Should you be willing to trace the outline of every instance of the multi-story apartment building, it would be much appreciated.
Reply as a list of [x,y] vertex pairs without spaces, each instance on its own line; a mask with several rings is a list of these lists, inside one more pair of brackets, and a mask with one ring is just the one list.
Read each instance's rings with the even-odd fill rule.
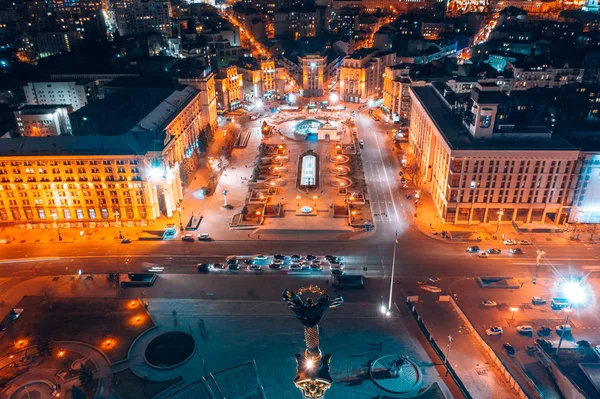
[[88,36],[106,38],[107,30],[103,9],[103,2],[99,0],[63,1],[59,0],[50,0],[46,1],[34,0],[26,0],[22,2],[25,13],[28,30],[35,31],[42,30],[75,30],[79,38],[82,39]]
[[328,83],[338,78],[339,74],[339,69],[342,60],[341,56],[334,54],[327,55],[315,54],[306,54],[298,57],[281,56],[279,60],[288,76],[296,82],[301,90],[301,94],[306,97],[316,97],[323,96],[328,87]]
[[51,81],[29,82],[23,88],[27,104],[34,105],[52,105],[61,104],[73,106],[73,110],[77,110],[89,103],[97,99],[96,88],[96,82],[88,80],[76,81],[67,81],[53,80]]
[[55,105],[51,106],[45,105],[25,105],[13,112],[17,123],[17,128],[21,136],[25,136],[40,137],[49,136],[68,135],[72,134],[72,130],[69,118],[69,115],[73,110],[70,105]]
[[383,77],[383,106],[391,115],[393,121],[405,121],[409,118],[411,103],[409,89],[413,83],[409,76],[409,70],[404,64],[400,64],[390,67],[386,67]]
[[300,7],[286,8],[281,9],[274,13],[274,27],[275,35],[281,35],[288,34],[297,40],[302,37],[315,37],[323,32],[326,21],[326,7],[314,6],[307,6],[305,5]]
[[253,59],[251,61],[238,63],[238,69],[242,75],[244,83],[243,98],[247,101],[251,102],[259,98],[268,98],[274,95],[284,95],[285,76],[284,67],[276,67],[274,59],[265,59],[257,61]]
[[383,77],[385,68],[395,64],[396,58],[395,52],[378,52],[377,49],[360,49],[344,58],[340,67],[340,76],[339,78],[341,98],[346,102],[358,102],[365,101],[369,98],[375,98],[380,96],[383,85]]
[[171,18],[171,4],[169,0],[117,0],[112,2],[116,25],[119,32],[122,36],[131,35],[137,35],[153,31],[161,33],[166,36],[172,35]]
[[438,212],[444,222],[457,224],[488,223],[497,221],[527,223],[564,223],[569,219],[576,182],[575,167],[578,160],[579,150],[560,137],[552,135],[547,128],[531,126],[523,127],[502,124],[504,116],[500,107],[505,96],[492,85],[480,85],[473,90],[470,99],[471,107],[458,105],[458,98],[451,90],[437,89],[434,84],[421,87],[411,87],[410,145],[420,170],[422,184],[430,191]]
[[244,84],[242,75],[238,71],[237,67],[232,65],[226,68],[218,69],[215,80],[217,100],[217,110],[221,112],[229,112],[241,108],[243,99],[243,86]]
[[64,31],[40,31],[35,34],[34,41],[35,51],[37,58],[42,58],[66,52],[71,52],[78,41],[76,30],[66,30]]
[[553,66],[548,63],[539,62],[535,64],[509,64],[509,68],[513,70],[514,80],[513,90],[525,90],[538,87],[552,88],[572,83],[583,83],[584,69],[577,67],[571,67],[567,64],[560,66]]

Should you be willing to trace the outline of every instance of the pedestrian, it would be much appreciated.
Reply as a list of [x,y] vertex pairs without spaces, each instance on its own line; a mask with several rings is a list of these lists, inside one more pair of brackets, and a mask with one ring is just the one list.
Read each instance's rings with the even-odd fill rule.
[[432,223],[430,223],[430,228],[432,228]]
[[258,235],[258,239],[260,239],[260,235]]
[[248,238],[250,238],[250,234],[248,233],[247,237],[248,235]]

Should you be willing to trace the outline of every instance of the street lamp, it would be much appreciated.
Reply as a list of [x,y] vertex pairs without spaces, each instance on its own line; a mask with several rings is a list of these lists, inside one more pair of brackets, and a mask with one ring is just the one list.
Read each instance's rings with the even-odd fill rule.
[[319,196],[315,195],[313,196],[314,204],[315,208],[317,204],[316,202],[318,198],[318,197]]
[[447,350],[445,358],[446,368],[447,368],[446,375],[447,376],[449,372],[450,363],[449,362],[449,357],[452,341],[453,343],[453,338],[450,334],[448,337],[448,341],[449,340],[447,347]]
[[297,195],[296,198],[297,202],[297,206],[299,206],[299,202],[301,197],[299,196],[301,195]]
[[54,213],[52,217],[56,225],[57,232],[58,236],[58,240],[61,241],[62,241],[62,238],[59,226],[57,221],[58,217],[58,215]]
[[179,207],[177,207],[177,210],[179,219],[179,223],[180,231],[181,231],[185,230],[183,228],[181,214],[181,208]]
[[497,223],[496,230],[495,234],[494,239],[497,239],[501,220],[504,213],[503,209],[500,209],[500,211],[498,211],[498,218]]
[[516,314],[519,310],[519,308],[517,307],[510,307],[509,309],[512,314],[512,320],[516,319],[515,318],[515,312]]
[[564,309],[566,314],[556,353],[558,354],[565,334],[566,333],[565,329],[569,319],[570,315],[573,311],[572,306],[582,304],[586,299],[587,295],[585,287],[580,281],[576,280],[572,280],[567,282],[562,285],[563,295],[567,298],[569,302],[568,307]]
[[121,239],[123,238],[122,233],[121,226],[119,220],[120,215],[119,211],[116,211],[115,214],[116,221],[119,231],[119,238]]
[[545,252],[541,250],[537,250],[536,262],[536,266],[534,276],[532,282],[534,284],[538,283],[537,282],[538,269],[539,267],[540,261]]

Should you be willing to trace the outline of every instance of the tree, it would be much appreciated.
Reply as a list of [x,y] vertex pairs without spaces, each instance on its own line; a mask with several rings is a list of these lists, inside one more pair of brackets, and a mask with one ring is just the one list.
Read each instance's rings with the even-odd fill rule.
[[94,379],[93,372],[88,368],[84,365],[82,363],[80,370],[79,380],[84,388],[89,389],[92,385]]
[[588,225],[588,232],[590,235],[589,241],[593,241],[594,236],[597,232],[598,224],[594,223],[592,223]]
[[87,399],[87,395],[78,387],[77,386],[73,386],[71,390],[71,395],[72,399]]
[[404,173],[410,177],[412,183],[415,187],[419,187],[421,182],[421,170],[419,166],[414,157],[409,157],[404,167]]
[[44,336],[40,341],[40,342],[38,346],[38,353],[42,356],[51,356],[53,352],[53,346],[54,342],[52,337],[50,337]]

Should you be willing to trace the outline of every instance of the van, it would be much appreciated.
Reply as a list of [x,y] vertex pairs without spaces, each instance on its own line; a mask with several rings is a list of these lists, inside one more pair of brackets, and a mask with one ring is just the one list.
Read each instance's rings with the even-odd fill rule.
[[558,298],[553,298],[551,304],[551,308],[554,310],[558,310],[563,309],[569,306],[569,302],[567,298],[557,297]]

